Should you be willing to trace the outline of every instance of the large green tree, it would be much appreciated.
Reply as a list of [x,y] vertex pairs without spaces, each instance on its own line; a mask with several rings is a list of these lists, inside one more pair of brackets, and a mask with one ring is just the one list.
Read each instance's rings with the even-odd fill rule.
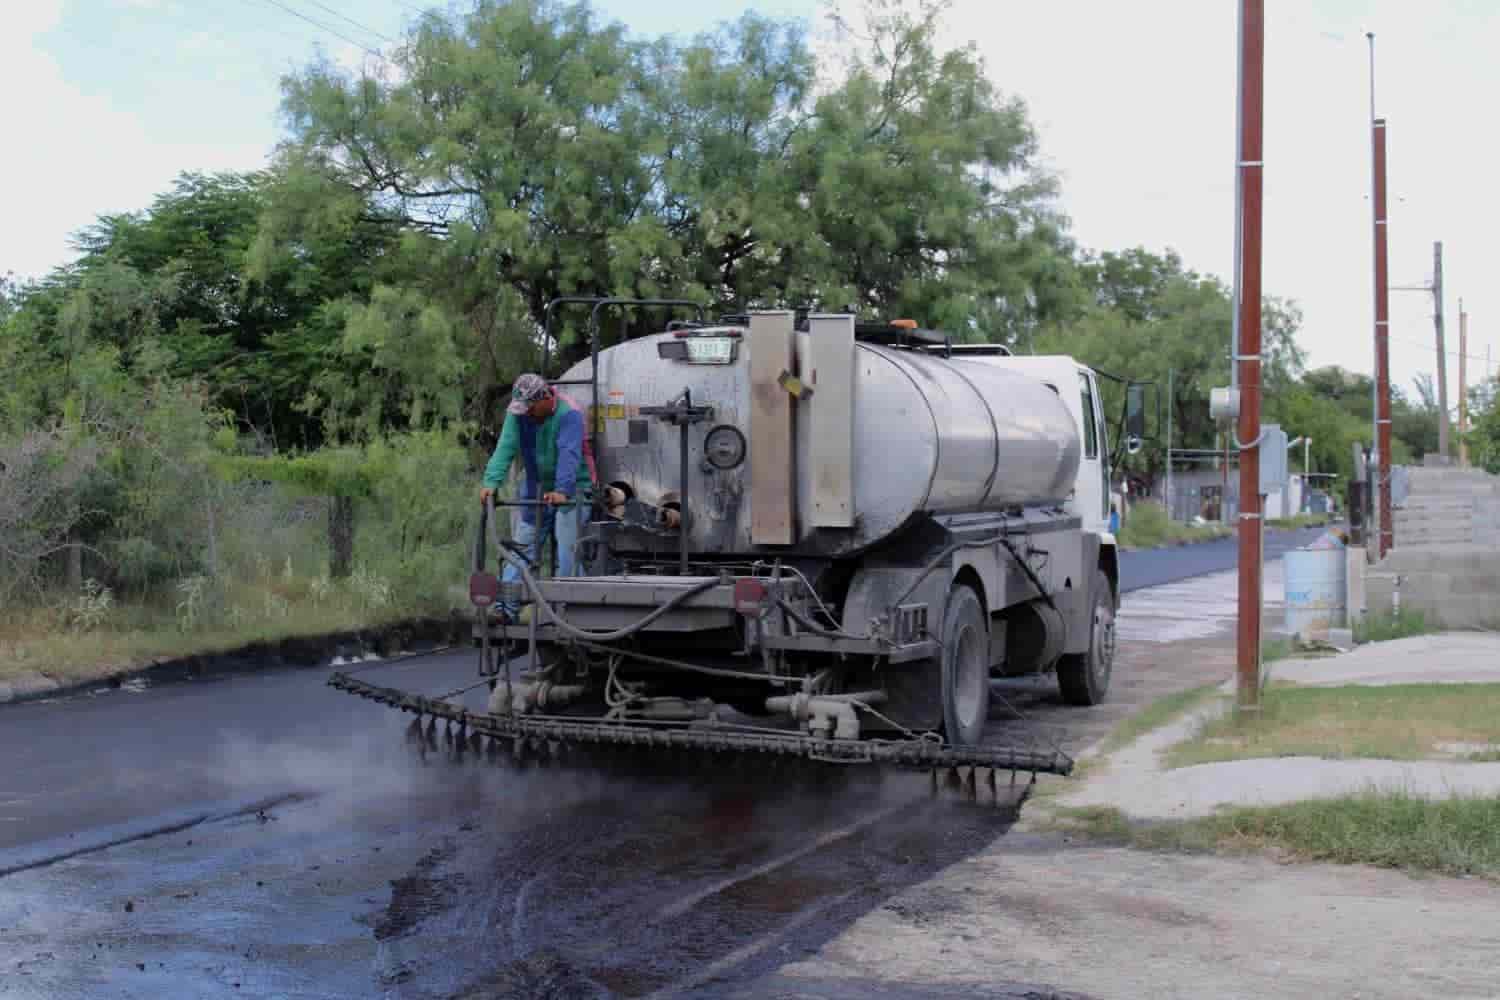
[[9,380],[6,408],[16,421],[36,423],[58,412],[63,403],[87,388],[80,380],[94,358],[106,357],[128,374],[142,371],[138,357],[165,358],[164,374],[202,382],[215,404],[236,413],[242,429],[260,434],[268,447],[314,446],[322,440],[323,425],[304,404],[330,365],[346,362],[336,349],[343,334],[343,316],[334,306],[369,294],[389,235],[379,226],[357,224],[277,252],[255,253],[262,233],[261,219],[271,208],[264,174],[185,174],[144,211],[103,217],[75,237],[78,259],[40,282],[9,294],[11,316],[0,318],[6,332],[3,349],[20,377]]
[[[1165,410],[1170,406],[1174,448],[1212,448],[1217,442],[1208,407],[1209,391],[1229,380],[1228,350],[1232,327],[1230,292],[1218,280],[1186,269],[1175,252],[1159,255],[1137,248],[1120,252],[1107,252],[1085,259],[1079,277],[1093,303],[1079,317],[1048,326],[1033,345],[1038,353],[1068,353],[1095,367],[1125,378],[1155,383]],[[1303,363],[1295,337],[1302,318],[1293,304],[1268,298],[1263,307],[1265,365],[1263,378],[1268,399],[1292,385]],[[1166,430],[1164,418],[1141,453],[1130,461],[1130,468],[1152,480],[1165,468]],[[1113,419],[1120,411],[1123,396],[1117,383],[1104,386],[1106,413]]]
[[412,29],[386,78],[352,76],[325,63],[286,80],[284,108],[290,130],[258,253],[266,260],[300,245],[322,227],[385,226],[393,233],[392,259],[370,293],[330,303],[345,354],[361,360],[362,379],[332,368],[314,403],[351,428],[390,422],[402,411],[488,419],[497,388],[533,357],[545,303],[560,295],[687,296],[718,312],[757,306],[855,307],[868,316],[907,315],[966,334],[1013,341],[1078,304],[1072,258],[1023,106],[997,93],[972,49],[939,52],[933,40],[938,8],[876,8],[868,40],[843,76],[820,87],[801,31],[752,15],[685,44],[634,40],[581,3],[482,0],[464,14],[428,14]]

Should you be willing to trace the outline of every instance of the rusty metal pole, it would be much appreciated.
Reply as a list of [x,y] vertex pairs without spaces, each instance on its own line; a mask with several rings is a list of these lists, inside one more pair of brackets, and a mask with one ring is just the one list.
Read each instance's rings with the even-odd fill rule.
[[1239,169],[1241,184],[1240,270],[1236,276],[1240,338],[1234,363],[1237,367],[1240,404],[1237,431],[1239,458],[1237,704],[1241,710],[1260,708],[1260,650],[1262,606],[1262,568],[1260,560],[1263,525],[1259,484],[1261,421],[1261,304],[1264,72],[1264,0],[1241,0]]
[[1374,232],[1375,325],[1377,406],[1376,417],[1378,464],[1376,479],[1379,537],[1377,545],[1378,558],[1384,558],[1393,546],[1390,461],[1391,457],[1391,417],[1389,363],[1388,233],[1386,199],[1386,120],[1378,117],[1372,124]]
[[1459,464],[1466,467],[1469,463],[1466,436],[1468,429],[1467,383],[1467,315],[1460,297],[1459,304],[1459,399],[1458,407]]
[[1450,456],[1450,419],[1448,405],[1448,393],[1446,377],[1446,360],[1444,320],[1443,263],[1442,242],[1437,240],[1434,244],[1434,275],[1432,285],[1434,301],[1434,319],[1437,360],[1437,397],[1439,413],[1439,454],[1446,463]]

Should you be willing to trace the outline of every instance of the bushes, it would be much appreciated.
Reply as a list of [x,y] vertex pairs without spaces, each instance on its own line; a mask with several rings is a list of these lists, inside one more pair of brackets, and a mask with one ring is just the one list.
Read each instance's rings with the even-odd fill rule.
[[100,449],[98,442],[55,427],[34,429],[0,440],[0,604],[8,604],[24,589],[36,596],[45,588],[49,560],[64,550],[87,512],[84,502],[85,486],[92,478],[98,465]]
[[[58,636],[88,637],[94,646],[128,635],[159,633],[179,644],[199,635],[203,641],[348,628],[415,614],[447,611],[447,590],[463,576],[478,473],[454,433],[436,430],[389,435],[365,444],[290,456],[236,456],[233,429],[194,385],[161,378],[142,385],[98,384],[93,396],[51,427],[0,436],[0,601],[10,608],[20,642]],[[356,526],[346,579],[330,574],[329,522],[334,490],[342,490]],[[75,549],[84,557],[71,563],[64,556]]]

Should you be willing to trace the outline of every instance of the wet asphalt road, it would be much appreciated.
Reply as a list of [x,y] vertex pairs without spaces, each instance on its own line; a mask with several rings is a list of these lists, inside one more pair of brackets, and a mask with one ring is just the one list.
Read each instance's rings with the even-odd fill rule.
[[[1018,798],[1005,784],[973,805],[957,794],[932,796],[925,776],[747,765],[746,770],[661,774],[628,763],[612,769],[516,768],[419,752],[402,741],[402,716],[327,688],[321,669],[282,671],[0,709],[0,895],[0,993],[6,996],[587,997],[731,993],[817,945],[902,889],[993,843],[1011,824]],[[1161,651],[1123,654],[1115,699],[1095,711],[1062,708],[1049,681],[1003,687],[992,714],[999,737],[1083,746],[1137,704],[1181,680],[1173,671],[1151,670]],[[1123,557],[1127,588],[1176,572],[1180,577],[1232,566],[1233,545],[1217,543]],[[472,681],[473,654],[458,653],[370,667],[376,681],[436,695]],[[1024,996],[1026,985],[990,983],[974,996]]]

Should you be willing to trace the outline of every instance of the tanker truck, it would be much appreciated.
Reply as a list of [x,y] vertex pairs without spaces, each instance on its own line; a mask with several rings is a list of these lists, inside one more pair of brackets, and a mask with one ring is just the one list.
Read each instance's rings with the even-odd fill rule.
[[[860,323],[851,315],[774,311],[668,323],[657,332],[602,348],[597,317],[620,300],[594,300],[590,355],[551,381],[586,409],[597,478],[592,510],[578,544],[579,577],[548,578],[518,549],[494,538],[495,512],[486,516],[470,586],[480,667],[491,689],[484,713],[338,676],[331,683],[418,714],[457,725],[462,738],[633,744],[695,750],[748,750],[851,762],[975,765],[1064,773],[1072,764],[1060,751],[1008,745],[1003,733],[986,735],[993,678],[1052,673],[1065,703],[1092,706],[1107,697],[1114,657],[1120,562],[1109,526],[1110,455],[1098,373],[1066,356],[1014,356],[1002,346],[963,344],[910,322]],[[518,567],[517,582],[504,585],[484,564],[489,551]],[[517,621],[489,613],[501,598],[524,604]],[[1136,385],[1129,386],[1131,424],[1142,414]]]

